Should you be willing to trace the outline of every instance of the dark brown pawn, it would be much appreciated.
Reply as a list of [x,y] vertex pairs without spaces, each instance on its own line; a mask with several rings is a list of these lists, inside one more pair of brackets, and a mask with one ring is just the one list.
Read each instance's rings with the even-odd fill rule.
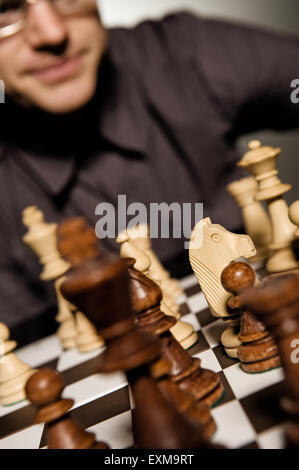
[[[99,371],[104,372],[122,370],[126,372],[136,407],[134,425],[137,448],[179,449],[204,448],[208,446],[203,437],[202,430],[194,426],[179,413],[164,396],[158,387],[150,372],[151,364],[159,358],[161,351],[160,340],[137,326],[130,302],[129,277],[127,261],[111,255],[107,255],[84,259],[84,245],[85,231],[89,232],[89,226],[85,223],[79,226],[71,221],[62,223],[58,231],[59,241],[58,247],[71,263],[74,258],[76,261],[61,289],[64,297],[79,308],[96,327],[105,341],[106,349],[99,357]],[[65,240],[66,233],[68,238],[67,244]],[[67,250],[62,249],[67,245]]]
[[268,333],[264,324],[258,320],[252,312],[245,310],[240,294],[246,290],[254,286],[256,279],[255,272],[247,263],[241,262],[234,262],[227,266],[224,270],[221,277],[222,284],[225,289],[234,295],[228,301],[229,309],[241,312],[241,328],[239,338],[242,344],[238,349],[238,357],[241,362],[241,366],[244,371],[250,373],[256,373],[268,371],[280,365],[280,359],[275,341],[272,336]]
[[[210,391],[211,385],[207,387],[205,392],[203,389],[204,384],[201,381],[201,371],[200,362],[196,361],[197,380],[195,380],[195,387],[188,388],[189,383],[188,379],[194,372],[193,364],[194,360],[191,357],[181,346],[173,336],[169,330],[176,322],[176,318],[165,315],[160,308],[160,303],[162,299],[162,292],[159,286],[140,272],[132,267],[136,260],[128,260],[130,279],[130,287],[132,306],[134,313],[136,314],[138,325],[142,328],[160,337],[162,344],[162,358],[170,363],[170,368],[168,372],[169,380],[161,380],[158,384],[161,390],[180,412],[196,423],[200,423],[204,427],[203,431],[206,438],[210,438],[214,433],[216,429],[215,423],[209,411],[209,406],[204,402],[211,393],[215,396],[214,390]],[[213,381],[214,389],[220,386],[220,382],[216,374],[216,380]],[[202,397],[202,401],[198,401],[198,396]],[[178,376],[184,378],[177,380]],[[223,389],[220,391],[220,397]]]
[[94,434],[86,431],[81,428],[78,423],[71,418],[68,412],[72,408],[74,401],[70,399],[62,399],[61,396],[64,386],[63,377],[57,372],[46,368],[40,370],[30,377],[26,384],[26,393],[27,397],[38,409],[33,423],[46,423],[47,427],[47,441],[49,449],[109,449],[108,445],[102,442],[96,442]]
[[285,275],[268,279],[262,285],[245,292],[242,296],[242,300],[248,309],[249,307],[267,327],[273,334],[278,345],[285,376],[285,395],[281,402],[282,407],[289,416],[289,421],[286,427],[286,445],[290,448],[299,448],[299,365],[298,360],[299,356],[298,351],[299,329],[299,278],[294,275]]

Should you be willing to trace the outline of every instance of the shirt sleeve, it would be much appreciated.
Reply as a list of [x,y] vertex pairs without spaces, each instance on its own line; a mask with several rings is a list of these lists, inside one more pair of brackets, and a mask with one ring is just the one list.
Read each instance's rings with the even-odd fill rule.
[[291,95],[294,90],[290,85],[294,80],[299,79],[299,37],[260,30],[252,27],[217,20],[200,18],[187,13],[177,14],[165,19],[165,27],[175,40],[177,57],[195,68],[215,104],[219,109],[232,124],[233,131],[239,135],[261,129],[293,129],[299,127],[299,103],[292,102]]

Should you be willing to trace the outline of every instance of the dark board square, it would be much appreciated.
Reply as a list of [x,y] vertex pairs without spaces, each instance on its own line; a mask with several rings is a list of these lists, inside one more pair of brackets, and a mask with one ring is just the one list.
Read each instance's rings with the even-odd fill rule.
[[211,313],[209,308],[207,308],[203,310],[195,314],[201,326],[203,327],[217,320]]
[[42,364],[38,366],[39,369],[44,368],[49,368],[55,370],[57,370],[57,367],[59,358],[56,358],[52,360]]
[[219,403],[217,403],[215,407],[222,405],[231,401],[235,399],[235,396],[225,375],[222,371],[218,373],[218,374],[222,383],[224,387],[225,392],[222,399]]
[[200,330],[198,331],[197,332],[198,336],[198,340],[197,341],[192,347],[188,349],[189,354],[192,356],[194,356],[194,355],[210,349],[210,347],[203,334]]
[[241,448],[241,449],[245,450],[249,449],[247,450],[254,449],[260,449],[258,443],[256,441],[252,441],[252,442],[242,447]]
[[189,308],[187,304],[186,303],[182,303],[180,306],[180,309],[179,309],[181,316],[187,315],[187,314],[191,313]]
[[34,405],[29,405],[20,409],[5,415],[0,418],[0,436],[1,438],[10,434],[21,430],[27,427],[32,425],[34,417],[36,413],[36,409]]
[[[130,402],[128,386],[126,386],[116,391],[104,396],[71,410],[70,415],[75,420],[85,429],[111,418],[126,411],[130,410]],[[40,448],[47,445],[47,435],[46,428],[45,426],[40,444]]]
[[196,284],[186,289],[185,288],[185,293],[187,297],[192,297],[192,296],[201,292],[201,288],[199,284],[197,282]]
[[240,402],[253,426],[257,433],[260,433],[283,422],[284,416],[279,403],[283,393],[283,382],[279,382],[279,383],[266,388],[244,398],[240,400]]
[[212,349],[215,354],[219,363],[220,363],[222,369],[225,369],[239,362],[239,360],[237,359],[233,359],[228,356],[225,351],[223,345],[219,345]]
[[257,277],[262,280],[263,279],[270,274],[267,271],[265,266],[263,266],[259,268],[256,271]]
[[83,362],[73,367],[62,372],[63,377],[65,382],[65,386],[69,385],[99,372],[99,360],[97,356],[85,362]]

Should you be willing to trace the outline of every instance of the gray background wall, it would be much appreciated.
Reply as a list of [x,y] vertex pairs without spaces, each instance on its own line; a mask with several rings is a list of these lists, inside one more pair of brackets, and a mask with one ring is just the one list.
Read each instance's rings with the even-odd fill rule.
[[[145,19],[152,18],[159,18],[170,12],[181,10],[185,9],[203,15],[225,18],[229,20],[240,21],[284,32],[299,33],[299,0],[146,0],[98,0],[101,13],[104,23],[108,26],[132,26]],[[260,138],[264,143],[274,146],[280,146],[283,150],[278,167],[281,179],[292,184],[294,189],[287,195],[288,203],[299,198],[299,185],[298,181],[299,167],[299,130],[290,132],[278,133],[267,131],[246,136],[239,141],[238,146],[241,154],[245,151],[248,141],[252,138]]]

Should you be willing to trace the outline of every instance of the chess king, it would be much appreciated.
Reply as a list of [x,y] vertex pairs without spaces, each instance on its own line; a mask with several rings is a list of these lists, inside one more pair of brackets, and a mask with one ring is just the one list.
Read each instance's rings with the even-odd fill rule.
[[[26,230],[21,221],[21,215],[26,206],[39,206],[48,223],[58,223],[71,215],[85,216],[93,227],[96,223],[95,207],[104,201],[114,206],[119,194],[126,194],[128,203],[203,203],[208,217],[235,234],[243,231],[241,212],[226,190],[228,184],[244,175],[236,165],[239,158],[235,143],[245,130],[249,132],[265,129],[299,128],[299,107],[290,101],[290,77],[299,77],[299,42],[297,38],[221,21],[199,17],[194,14],[178,12],[157,21],[147,21],[133,28],[108,28],[102,23],[96,0],[0,0],[0,78],[5,86],[5,103],[0,106],[0,300],[2,308],[0,320],[7,324],[19,344],[24,331],[30,331],[31,339],[53,332],[57,299],[52,285],[39,279],[40,267],[35,255],[21,243]],[[153,239],[154,251],[174,277],[181,277],[190,272],[183,238]],[[102,241],[106,249],[119,251],[119,245],[108,238]],[[195,334],[184,331],[185,346],[193,342]]]

